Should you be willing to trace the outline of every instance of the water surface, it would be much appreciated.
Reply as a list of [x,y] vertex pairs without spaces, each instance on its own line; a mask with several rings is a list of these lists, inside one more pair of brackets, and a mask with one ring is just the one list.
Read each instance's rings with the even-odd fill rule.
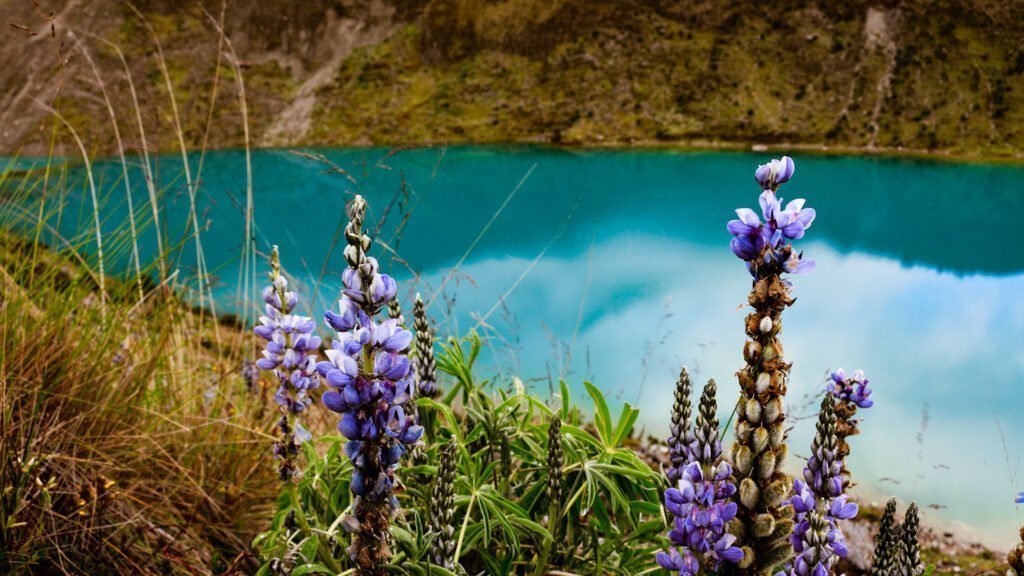
[[[415,290],[427,294],[442,333],[460,334],[475,326],[490,341],[480,374],[497,372],[503,385],[515,374],[542,393],[561,376],[582,396],[582,379],[591,379],[613,397],[642,407],[641,423],[653,434],[666,433],[675,376],[683,363],[700,379],[717,378],[723,407],[732,405],[737,393],[733,374],[741,365],[743,310],[750,281],[741,262],[730,253],[725,223],[737,206],[756,207],[758,190],[750,175],[766,155],[648,151],[580,152],[527,148],[453,148],[389,152],[375,149],[318,151],[349,174],[325,173],[326,165],[285,151],[258,151],[253,158],[256,241],[261,251],[279,243],[286,269],[295,277],[317,317],[336,295],[343,262],[336,240],[344,221],[344,202],[358,191],[373,204],[373,221],[386,217],[381,235],[402,261],[383,255],[385,267],[402,282],[402,304],[408,311]],[[1024,167],[938,164],[915,160],[797,156],[797,175],[780,195],[806,198],[819,216],[799,247],[819,264],[814,273],[794,279],[798,302],[785,316],[786,355],[793,363],[789,408],[796,417],[790,443],[797,455],[805,455],[813,432],[812,405],[830,368],[865,369],[875,388],[876,406],[864,413],[863,434],[852,440],[851,466],[864,497],[878,500],[889,494],[918,501],[932,523],[953,524],[1002,549],[1015,540],[1019,518],[1011,497],[1024,487],[1019,471],[1024,440],[1024,346],[1024,243],[1020,234],[1024,203]],[[207,265],[219,282],[216,291],[219,310],[237,308],[239,257],[244,227],[245,155],[237,150],[207,154],[197,198]],[[118,164],[97,165],[105,233],[118,269],[128,266],[123,222],[127,214]],[[179,157],[159,157],[165,236],[181,242],[189,206]],[[92,237],[91,202],[77,179],[67,196],[60,231],[88,247]],[[150,213],[140,171],[133,170],[135,209],[141,220]],[[194,246],[186,239],[178,256],[182,278],[195,272]],[[156,253],[152,228],[142,232],[143,261]]]

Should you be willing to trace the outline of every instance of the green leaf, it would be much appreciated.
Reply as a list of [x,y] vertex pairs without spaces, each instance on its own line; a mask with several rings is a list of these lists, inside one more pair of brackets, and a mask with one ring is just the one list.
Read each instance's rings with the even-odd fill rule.
[[561,411],[561,418],[563,421],[568,419],[570,413],[571,401],[570,392],[567,384],[564,379],[560,379],[561,402],[562,406]]
[[602,440],[606,445],[613,437],[610,411],[604,396],[598,388],[588,381],[584,381],[584,385],[594,402],[595,414],[595,425]]
[[620,446],[628,437],[639,415],[639,410],[634,408],[626,402],[623,406],[612,446]]
[[292,576],[302,576],[308,574],[332,574],[331,570],[321,564],[315,563],[307,563],[296,566],[291,573]]

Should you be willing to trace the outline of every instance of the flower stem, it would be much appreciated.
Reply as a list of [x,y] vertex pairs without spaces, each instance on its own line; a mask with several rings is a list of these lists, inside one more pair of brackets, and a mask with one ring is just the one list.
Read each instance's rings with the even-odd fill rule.
[[[289,481],[287,489],[288,497],[296,519],[300,528],[306,535],[312,532],[309,525],[302,507],[298,493],[298,487],[293,481]],[[341,566],[330,552],[323,534],[314,534],[318,541],[318,554],[321,560],[325,563],[332,572],[337,573],[341,571]]]
[[453,561],[457,564],[461,555],[461,551],[466,531],[468,527],[468,524],[476,497],[476,492],[473,492],[465,515],[458,539]]

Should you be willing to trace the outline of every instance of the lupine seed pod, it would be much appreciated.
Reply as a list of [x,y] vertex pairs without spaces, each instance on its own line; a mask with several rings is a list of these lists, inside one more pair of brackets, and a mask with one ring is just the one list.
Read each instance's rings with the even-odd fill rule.
[[691,403],[690,399],[691,391],[689,375],[687,369],[683,367],[678,378],[675,393],[668,443],[670,464],[666,474],[670,484],[673,485],[679,480],[683,467],[690,457],[689,451],[693,441],[693,436],[691,430]]
[[1010,566],[1011,571],[1016,573],[1017,576],[1024,576],[1024,526],[1020,530],[1021,543],[1019,543],[1007,554],[1007,561]]
[[400,303],[397,298],[388,302],[388,315],[389,319],[397,320],[398,325],[404,326],[405,322]]
[[887,502],[879,527],[879,532],[876,539],[870,576],[898,576],[898,565],[896,556],[898,552],[897,542],[901,540],[899,536],[898,525],[895,520],[896,508],[896,501],[894,497]]
[[921,562],[918,538],[919,517],[917,503],[911,503],[906,513],[901,532],[902,544],[902,576],[921,576],[924,571],[924,567]]
[[429,398],[437,398],[440,394],[436,381],[436,366],[433,345],[433,333],[425,309],[425,304],[418,293],[414,302],[413,319],[413,328],[415,335],[415,373],[417,388],[420,395]]
[[433,539],[431,543],[431,555],[435,564],[451,571],[456,569],[456,560],[454,556],[456,547],[454,521],[454,486],[457,472],[456,447],[455,441],[451,440],[441,447],[437,475],[430,500],[428,526]]

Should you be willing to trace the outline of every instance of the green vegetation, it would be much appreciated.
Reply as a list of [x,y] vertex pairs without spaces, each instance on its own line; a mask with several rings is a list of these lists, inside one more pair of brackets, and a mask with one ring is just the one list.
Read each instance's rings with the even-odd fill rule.
[[[451,338],[442,348],[437,367],[452,378],[450,388],[441,400],[418,399],[420,415],[429,414],[434,426],[423,452],[408,454],[397,474],[396,491],[401,512],[392,528],[395,574],[451,574],[431,551],[438,532],[430,530],[429,515],[440,513],[434,492],[442,448],[452,441],[456,450],[453,510],[447,514],[454,548],[450,560],[473,574],[540,574],[555,568],[575,574],[637,574],[649,571],[666,525],[659,505],[663,478],[627,446],[638,411],[626,405],[619,417],[613,417],[599,389],[586,383],[594,405],[584,409],[595,413],[593,424],[573,402],[564,382],[554,407],[519,387],[477,378],[472,366],[483,345],[475,333],[460,341]],[[349,485],[352,471],[339,436],[334,434],[305,445],[306,469],[300,482],[298,503],[282,495],[272,528],[255,540],[266,561],[260,574],[270,574],[284,563],[289,569],[303,567],[303,573],[331,574],[352,565],[347,558],[345,524],[353,521]],[[549,428],[552,421],[560,421],[563,450],[561,499],[552,500],[548,482]]]

